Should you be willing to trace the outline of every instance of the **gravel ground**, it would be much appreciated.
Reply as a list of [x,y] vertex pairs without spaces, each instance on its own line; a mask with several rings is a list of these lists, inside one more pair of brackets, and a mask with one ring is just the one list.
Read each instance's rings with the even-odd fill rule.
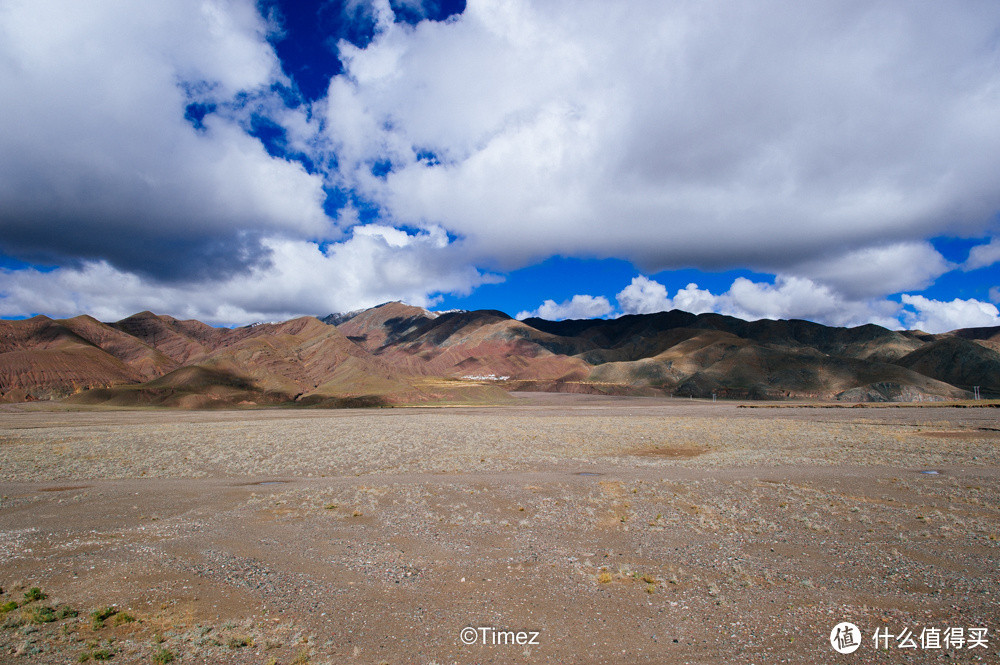
[[[996,409],[739,409],[736,404],[563,395],[524,395],[516,407],[318,411],[69,411],[55,405],[11,405],[0,411],[0,662],[72,663],[103,659],[124,663],[664,663],[997,662],[1000,658],[1000,445]],[[919,648],[922,629],[986,628],[987,648]],[[865,643],[850,657],[832,651],[829,631],[841,620],[858,624]],[[508,644],[490,629],[518,632],[535,644]],[[887,650],[872,644],[875,629],[893,632]],[[465,626],[488,628],[476,633],[478,644],[462,644]],[[900,648],[906,630],[913,631],[918,649]]]

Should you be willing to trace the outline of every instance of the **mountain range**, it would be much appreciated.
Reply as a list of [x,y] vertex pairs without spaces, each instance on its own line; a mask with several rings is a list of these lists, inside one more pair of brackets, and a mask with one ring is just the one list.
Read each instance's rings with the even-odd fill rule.
[[143,312],[109,324],[85,315],[59,320],[40,315],[26,320],[0,321],[0,402],[61,399],[84,404],[174,406],[192,408],[265,405],[364,406],[423,403],[504,403],[515,390],[745,399],[808,399],[854,401],[952,400],[969,398],[977,385],[983,397],[1000,397],[1000,328],[970,328],[935,335],[914,331],[893,331],[874,325],[841,329],[801,320],[744,320],[716,314],[692,314],[678,310],[608,319],[552,321],[534,318],[518,321],[496,310],[433,312],[396,301],[361,311],[232,328],[216,328],[200,322]]

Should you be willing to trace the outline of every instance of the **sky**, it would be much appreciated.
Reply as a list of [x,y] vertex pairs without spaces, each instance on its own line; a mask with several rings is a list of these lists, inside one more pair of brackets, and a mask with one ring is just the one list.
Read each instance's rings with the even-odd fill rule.
[[993,0],[944,3],[927,0],[770,1],[424,0],[189,0],[135,4],[97,0],[0,0],[0,318],[93,316],[110,322],[144,310],[226,326],[348,311],[396,299],[435,310],[488,308],[551,319],[609,317],[674,309],[758,318],[801,318],[841,327],[868,323],[931,332],[1000,324],[1000,4]]

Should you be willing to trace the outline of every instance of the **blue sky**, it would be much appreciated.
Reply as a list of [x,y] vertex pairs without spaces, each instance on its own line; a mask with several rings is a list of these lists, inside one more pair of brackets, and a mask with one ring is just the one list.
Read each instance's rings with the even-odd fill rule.
[[397,299],[437,310],[495,308],[520,317],[577,318],[677,309],[718,312],[748,318],[804,318],[834,325],[877,324],[935,332],[1000,323],[1000,6],[990,1],[941,4],[898,0],[861,4],[775,1],[663,2],[378,0],[318,1],[187,0],[129,9],[108,1],[41,0],[0,10],[0,90],[20,103],[0,108],[0,317],[92,315],[111,321],[143,309],[225,325],[355,309]]

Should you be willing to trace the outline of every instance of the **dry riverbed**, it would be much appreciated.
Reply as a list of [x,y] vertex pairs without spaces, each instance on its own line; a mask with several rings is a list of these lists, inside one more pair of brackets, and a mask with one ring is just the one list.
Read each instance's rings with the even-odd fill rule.
[[[325,411],[71,411],[54,406],[7,405],[0,414],[0,662],[288,663],[798,663],[997,662],[1000,645],[1000,429],[997,409],[752,409],[683,400],[525,394],[516,406]],[[921,630],[987,628],[987,647],[920,647]],[[849,657],[832,651],[829,631],[842,620],[857,624],[865,642]],[[877,629],[893,633],[887,648],[877,649],[871,639]],[[918,648],[904,650],[895,636],[910,630]]]

